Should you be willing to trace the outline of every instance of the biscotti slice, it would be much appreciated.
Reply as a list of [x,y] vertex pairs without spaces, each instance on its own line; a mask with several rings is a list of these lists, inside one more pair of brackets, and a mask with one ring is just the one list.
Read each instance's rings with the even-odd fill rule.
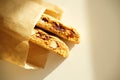
[[65,39],[74,43],[79,43],[80,42],[80,38],[79,34],[76,30],[76,29],[65,25],[65,24],[62,23],[58,20],[48,15],[44,14],[43,14],[37,23],[36,26],[48,31],[54,34],[55,34],[60,37]]
[[58,38],[47,33],[40,29],[36,28],[35,30],[35,34],[31,35],[30,40],[32,42],[47,49],[62,56],[65,57],[67,57],[69,54],[69,49],[65,43],[61,40]]
[[54,4],[44,1],[40,1],[40,4],[45,7],[46,7],[46,9],[44,13],[49,15],[59,20],[61,19],[63,12],[61,8]]

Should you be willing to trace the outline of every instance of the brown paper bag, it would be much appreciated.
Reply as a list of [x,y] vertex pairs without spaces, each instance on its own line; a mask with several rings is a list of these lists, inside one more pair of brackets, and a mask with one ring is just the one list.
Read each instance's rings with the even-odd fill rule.
[[[36,2],[34,2],[38,0],[5,0],[0,0],[0,59],[3,60],[7,60],[5,61],[11,62],[17,65],[24,67],[27,61],[28,62],[33,65],[39,67],[44,67],[45,62],[46,62],[48,51],[40,52],[41,48],[35,45],[30,44],[32,43],[29,44],[29,38],[36,23],[39,19],[41,15],[45,10],[46,9],[42,7]],[[31,45],[31,47],[29,46]]]

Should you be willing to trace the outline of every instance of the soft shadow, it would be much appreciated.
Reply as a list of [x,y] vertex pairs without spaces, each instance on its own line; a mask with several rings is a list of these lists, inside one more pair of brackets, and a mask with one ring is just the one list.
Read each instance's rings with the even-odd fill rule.
[[70,51],[75,45],[75,44],[65,40],[64,41],[69,48]]
[[87,7],[88,9],[89,23],[90,21],[89,28],[91,40],[92,57],[94,74],[94,80],[120,80],[120,21],[120,9],[119,11],[120,5],[120,1],[118,0],[87,0],[88,5]]
[[[35,70],[27,70],[17,66],[17,65],[12,64],[8,62],[2,61],[0,61],[0,80],[22,80],[20,79],[25,80],[42,80],[46,77],[58,67],[58,66],[66,59],[54,53],[49,53],[47,59],[46,66],[45,64],[44,68],[45,69],[39,68]],[[66,44],[69,46],[70,50],[71,50],[74,45],[74,44],[71,43],[66,41]],[[38,61],[37,59],[37,63],[38,65]],[[34,59],[34,56],[33,57]],[[30,59],[31,61],[31,58]]]
[[65,59],[60,56],[53,54],[50,53],[48,57],[48,59],[46,65],[44,69],[41,68],[36,70],[27,70],[22,68],[10,63],[4,61],[0,61],[0,80],[22,80],[20,79],[25,80],[42,80],[58,67],[64,60]]

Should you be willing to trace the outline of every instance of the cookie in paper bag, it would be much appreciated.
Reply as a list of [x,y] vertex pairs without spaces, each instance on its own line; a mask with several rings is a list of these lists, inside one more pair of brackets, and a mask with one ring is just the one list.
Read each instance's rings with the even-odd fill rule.
[[69,41],[73,43],[79,43],[80,41],[80,36],[76,29],[72,27],[67,26],[58,20],[48,15],[44,14],[43,14],[37,23],[36,26],[48,31],[60,37]]
[[65,57],[67,57],[69,54],[69,48],[68,47],[63,41],[56,37],[49,34],[38,28],[35,29],[35,34],[34,34],[30,37],[30,41],[34,43],[47,49],[62,56]]

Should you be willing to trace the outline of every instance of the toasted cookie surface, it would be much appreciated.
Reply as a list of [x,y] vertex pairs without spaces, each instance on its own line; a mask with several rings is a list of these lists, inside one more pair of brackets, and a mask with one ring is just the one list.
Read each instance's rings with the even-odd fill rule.
[[48,15],[44,14],[42,16],[37,23],[36,26],[48,31],[60,37],[65,39],[74,43],[79,43],[80,41],[80,36],[76,29],[72,27],[67,26],[58,20]]
[[69,48],[68,47],[63,41],[56,37],[49,34],[38,28],[36,29],[35,30],[35,34],[31,35],[30,40],[32,42],[47,49],[62,56],[65,57],[67,57],[69,54]]

